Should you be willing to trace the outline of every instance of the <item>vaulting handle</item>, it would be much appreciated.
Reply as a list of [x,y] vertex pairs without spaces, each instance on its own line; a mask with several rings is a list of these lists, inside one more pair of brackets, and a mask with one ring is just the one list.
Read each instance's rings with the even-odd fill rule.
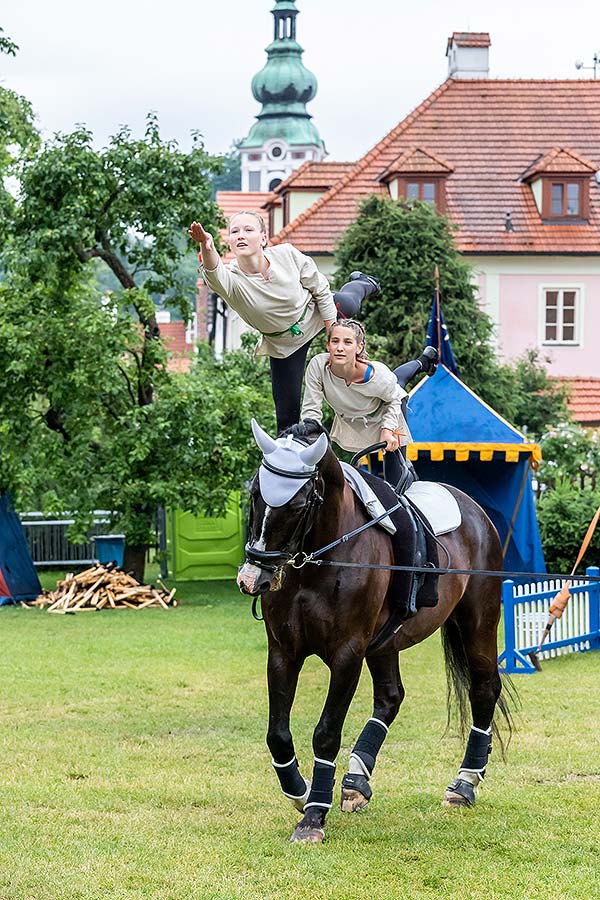
[[362,458],[372,453],[379,451],[387,446],[387,442],[381,441],[367,447],[362,450],[357,452],[352,458],[349,464],[357,469],[358,464]]

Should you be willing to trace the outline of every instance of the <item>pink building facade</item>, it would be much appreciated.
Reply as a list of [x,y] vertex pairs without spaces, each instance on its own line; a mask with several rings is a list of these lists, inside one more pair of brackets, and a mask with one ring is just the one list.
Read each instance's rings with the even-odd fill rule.
[[600,257],[544,256],[488,257],[466,256],[476,274],[482,308],[490,315],[496,326],[496,344],[500,358],[511,361],[529,349],[537,349],[541,358],[548,360],[548,370],[552,376],[571,378],[581,376],[600,377],[600,351],[597,338],[600,333]]

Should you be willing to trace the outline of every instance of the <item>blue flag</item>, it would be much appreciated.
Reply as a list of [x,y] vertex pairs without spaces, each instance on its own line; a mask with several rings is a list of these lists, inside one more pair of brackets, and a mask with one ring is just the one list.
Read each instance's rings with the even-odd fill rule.
[[[430,318],[428,323],[426,343],[434,347],[438,350],[440,363],[453,373],[458,376],[459,372],[450,341],[441,306],[439,306],[439,325],[438,322],[438,303],[436,295],[434,295]],[[438,340],[438,333],[441,340],[441,349]]]

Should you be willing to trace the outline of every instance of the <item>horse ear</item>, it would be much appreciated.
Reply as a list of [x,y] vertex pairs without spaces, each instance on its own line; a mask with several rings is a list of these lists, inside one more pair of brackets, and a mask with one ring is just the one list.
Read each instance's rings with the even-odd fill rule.
[[329,442],[326,434],[322,433],[316,442],[299,451],[299,456],[306,465],[314,466],[323,458],[328,448]]
[[256,442],[259,448],[263,453],[265,455],[272,453],[277,447],[275,440],[270,437],[261,427],[253,417],[251,423],[252,431]]

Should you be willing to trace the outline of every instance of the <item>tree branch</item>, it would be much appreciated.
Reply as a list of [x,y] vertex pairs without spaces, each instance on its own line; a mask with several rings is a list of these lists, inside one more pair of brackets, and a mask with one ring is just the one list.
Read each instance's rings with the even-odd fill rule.
[[131,382],[127,373],[123,367],[119,364],[116,366],[123,376],[126,382],[128,392],[130,396],[131,400],[134,405],[136,404],[136,399],[132,387]]

